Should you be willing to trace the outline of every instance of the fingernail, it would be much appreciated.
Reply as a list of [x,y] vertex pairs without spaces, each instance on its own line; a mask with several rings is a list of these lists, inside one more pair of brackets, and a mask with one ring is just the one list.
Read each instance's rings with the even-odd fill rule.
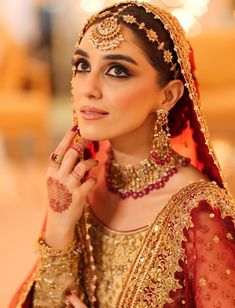
[[68,288],[65,294],[67,297],[71,296],[72,294],[71,290],[69,289]]
[[76,132],[78,128],[78,125],[74,125],[76,126],[73,126],[71,130],[72,132]]

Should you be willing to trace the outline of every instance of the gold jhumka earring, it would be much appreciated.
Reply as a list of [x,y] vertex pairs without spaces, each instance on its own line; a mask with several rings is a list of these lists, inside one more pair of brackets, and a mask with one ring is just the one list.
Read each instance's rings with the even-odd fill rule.
[[129,165],[123,166],[118,164],[114,159],[111,148],[109,151],[109,158],[106,164],[106,183],[108,190],[121,195],[123,199],[130,197],[136,199],[148,194],[153,190],[159,189],[164,187],[166,182],[169,181],[170,177],[177,173],[177,165],[182,164],[180,165],[187,166],[191,160],[178,154],[170,147],[170,136],[168,124],[168,112],[165,110],[158,110],[154,130],[154,134],[150,154],[148,158],[135,165]]

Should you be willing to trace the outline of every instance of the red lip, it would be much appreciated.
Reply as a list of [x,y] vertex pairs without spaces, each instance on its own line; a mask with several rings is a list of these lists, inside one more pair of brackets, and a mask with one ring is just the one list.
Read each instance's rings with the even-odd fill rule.
[[88,106],[83,106],[80,108],[80,112],[92,112],[104,114],[108,114],[109,113],[105,111],[94,107]]

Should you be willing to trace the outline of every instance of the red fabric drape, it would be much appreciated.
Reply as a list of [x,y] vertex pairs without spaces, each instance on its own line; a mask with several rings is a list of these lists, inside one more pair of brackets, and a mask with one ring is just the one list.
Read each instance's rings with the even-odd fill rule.
[[163,308],[178,308],[182,307],[191,308],[230,308],[235,307],[235,231],[231,216],[227,216],[222,220],[219,208],[212,208],[208,202],[202,200],[197,208],[192,210],[191,215],[194,227],[188,230],[184,230],[187,240],[182,244],[185,249],[186,255],[186,261],[179,262],[184,272],[176,273],[176,276],[179,280],[182,288],[175,291],[170,294],[175,303],[167,304]]

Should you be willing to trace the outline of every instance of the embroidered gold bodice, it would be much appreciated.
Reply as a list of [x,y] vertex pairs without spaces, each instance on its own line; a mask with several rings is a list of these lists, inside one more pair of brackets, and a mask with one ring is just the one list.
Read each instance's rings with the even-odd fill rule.
[[90,217],[91,229],[90,227],[91,241],[94,252],[94,256],[97,272],[97,289],[96,293],[98,302],[101,307],[111,308],[115,307],[118,296],[122,289],[125,279],[136,256],[136,255],[142,244],[146,233],[148,229],[148,226],[135,231],[127,232],[122,232],[114,231],[106,227],[91,214]]

